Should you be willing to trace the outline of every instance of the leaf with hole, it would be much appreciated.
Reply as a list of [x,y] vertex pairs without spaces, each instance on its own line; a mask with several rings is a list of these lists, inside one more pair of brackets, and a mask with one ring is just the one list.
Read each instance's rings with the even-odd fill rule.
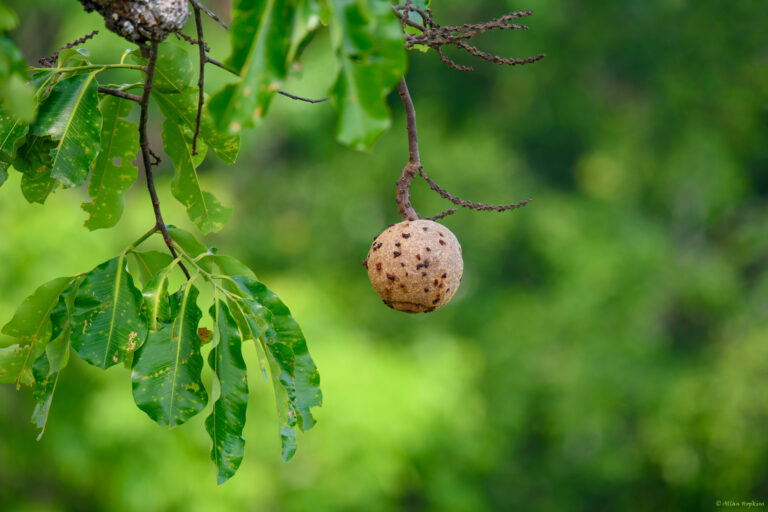
[[34,135],[51,137],[57,143],[50,152],[51,160],[51,176],[59,181],[66,187],[80,186],[86,181],[90,167],[99,152],[102,119],[98,106],[97,86],[94,72],[67,78],[57,83],[45,101],[41,104],[37,120],[29,130]]
[[133,163],[139,150],[139,137],[136,123],[126,120],[133,108],[133,101],[106,95],[101,101],[99,107],[103,117],[102,129],[100,139],[100,149],[92,168],[87,191],[92,200],[81,204],[82,209],[88,213],[89,217],[85,222],[85,226],[90,230],[113,227],[119,221],[123,211],[125,194],[136,180],[138,169]]
[[163,143],[164,149],[173,162],[175,173],[171,185],[171,190],[175,198],[185,206],[189,217],[203,233],[215,232],[221,229],[231,215],[233,209],[225,207],[209,192],[202,190],[198,175],[197,168],[205,157],[206,147],[202,142],[198,141],[198,154],[193,156],[192,147],[192,133],[186,126],[174,123],[169,118],[163,124]]

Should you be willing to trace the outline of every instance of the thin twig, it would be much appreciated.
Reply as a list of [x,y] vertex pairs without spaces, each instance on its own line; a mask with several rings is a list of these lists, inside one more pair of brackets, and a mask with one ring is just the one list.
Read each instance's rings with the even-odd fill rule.
[[[153,86],[154,76],[158,54],[158,44],[155,40],[150,43],[144,88],[140,103],[141,109],[139,125],[139,132],[140,144],[148,189],[153,206],[156,222],[156,227],[161,231],[164,241],[175,260],[178,256],[173,246],[173,241],[163,220],[159,201],[153,179],[151,156],[147,134],[147,125],[150,97]],[[183,264],[179,262],[180,267],[188,280],[191,276]]]
[[426,218],[429,220],[436,221],[440,219],[444,218],[457,212],[457,209],[453,208],[452,208],[431,217]]
[[239,77],[240,76],[238,72],[226,65],[215,59],[211,58],[211,57],[206,55],[206,62],[210,63],[234,75]]
[[53,67],[57,60],[59,55],[59,52],[63,50],[73,48],[82,44],[86,42],[100,32],[97,30],[93,30],[93,31],[78,39],[59,48],[53,55],[46,57],[40,58],[38,62],[43,66],[48,67]]
[[290,93],[280,90],[278,90],[277,93],[292,99],[306,102],[311,103],[319,103],[327,101],[329,98],[327,97],[319,99],[312,99],[294,95]]
[[190,0],[190,2],[196,10],[197,9],[202,10],[206,14],[223,27],[228,30],[230,28],[229,25],[222,20],[212,11],[202,4],[197,0]]
[[418,140],[415,109],[405,81],[405,76],[398,84],[398,92],[403,102],[406,113],[406,126],[408,135],[409,153],[409,160],[403,169],[400,177],[397,181],[397,185],[396,200],[398,204],[398,210],[402,220],[415,220],[419,219],[419,215],[411,205],[409,191],[412,180],[416,173],[420,170],[421,166],[418,147]]
[[197,34],[197,43],[199,50],[199,67],[198,90],[198,101],[195,128],[192,144],[192,154],[197,156],[197,142],[200,131],[201,118],[204,102],[204,75],[205,65],[207,61],[206,46],[204,40],[201,11],[200,7],[193,2]]
[[420,166],[418,173],[426,180],[432,190],[436,192],[442,197],[459,206],[480,211],[495,211],[499,212],[513,210],[524,206],[530,202],[531,198],[518,202],[505,205],[494,205],[469,201],[453,195],[441,187],[428,176]]
[[137,95],[131,94],[117,89],[113,89],[105,87],[99,86],[97,92],[110,95],[120,98],[136,102],[141,104],[141,97]]

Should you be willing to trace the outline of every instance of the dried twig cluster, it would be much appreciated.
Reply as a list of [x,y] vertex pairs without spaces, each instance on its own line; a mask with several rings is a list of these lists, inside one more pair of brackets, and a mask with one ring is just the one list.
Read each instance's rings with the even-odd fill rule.
[[[435,22],[430,8],[422,9],[413,5],[411,0],[407,0],[405,4],[393,6],[395,12],[401,20],[405,34],[406,48],[411,49],[418,45],[427,46],[435,51],[443,63],[454,69],[461,71],[473,71],[472,67],[459,64],[446,56],[442,51],[443,46],[454,46],[486,61],[504,65],[521,65],[535,62],[545,57],[544,53],[525,58],[506,58],[485,52],[471,45],[467,41],[478,35],[488,31],[497,30],[528,30],[527,25],[517,24],[512,21],[533,15],[533,11],[529,10],[516,11],[483,23],[441,26]],[[421,33],[414,34],[407,30],[407,26],[414,28]],[[423,23],[415,22],[413,14],[419,15]]]

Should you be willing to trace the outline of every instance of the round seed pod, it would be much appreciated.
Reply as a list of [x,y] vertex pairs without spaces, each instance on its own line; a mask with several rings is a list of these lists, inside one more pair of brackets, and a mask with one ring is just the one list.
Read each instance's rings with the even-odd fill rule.
[[410,313],[430,312],[440,308],[449,302],[459,286],[463,271],[462,249],[455,235],[447,227],[430,220],[402,221],[391,226],[374,239],[366,260],[363,264],[367,266],[369,279],[375,290],[386,305],[394,309]]

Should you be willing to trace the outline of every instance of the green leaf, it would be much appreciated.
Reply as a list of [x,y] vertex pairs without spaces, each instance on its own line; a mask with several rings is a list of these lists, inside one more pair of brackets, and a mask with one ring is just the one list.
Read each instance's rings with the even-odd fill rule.
[[7,112],[20,119],[26,122],[30,122],[34,120],[37,110],[37,104],[34,89],[28,85],[25,76],[18,74],[13,74],[6,80],[0,83],[0,95],[3,99],[2,106]]
[[202,314],[196,303],[199,291],[188,281],[183,289],[169,297],[170,305],[170,322],[163,323],[158,330],[150,332],[144,345],[135,355],[132,376],[133,396],[138,407],[160,425],[174,427],[182,424],[201,411],[206,405],[208,398],[201,377],[203,362],[200,352],[201,341],[197,333],[197,328]]
[[167,323],[171,322],[170,300],[168,294],[168,276],[173,267],[169,266],[155,274],[148,282],[142,291],[143,297],[148,319],[148,327],[149,331],[155,331],[159,329],[161,323]]
[[143,300],[141,292],[134,286],[132,276],[126,271],[125,254],[119,256],[101,264],[86,274],[76,296],[72,325],[72,345],[80,357],[90,364],[102,368],[107,368],[122,361],[128,352],[132,352],[141,345],[145,338],[147,329],[142,310]]
[[0,33],[0,78],[7,78],[14,74],[18,74],[26,78],[26,65],[22,53],[13,41],[4,35]]
[[336,135],[338,140],[357,149],[368,149],[380,135],[389,128],[391,122],[386,100],[387,95],[402,77],[405,71],[406,61],[401,24],[391,9],[391,4],[383,0],[331,0],[333,22],[331,26],[331,39],[339,59],[338,75],[330,93],[338,112]]
[[[187,88],[176,94],[166,94],[158,92],[153,89],[153,96],[165,117],[180,125],[186,125],[194,132],[197,112],[198,88]],[[209,113],[204,111],[201,119],[199,139],[205,142],[214,153],[223,161],[228,164],[235,163],[240,147],[240,135],[232,135],[217,129]]]
[[18,338],[24,343],[47,342],[52,332],[52,327],[50,315],[58,303],[60,294],[74,281],[75,277],[61,277],[52,280],[38,287],[33,294],[26,298],[19,307],[13,317],[2,329],[2,333],[11,336]]
[[92,200],[80,206],[90,215],[84,225],[90,230],[113,227],[119,220],[123,211],[125,194],[137,178],[137,168],[132,164],[140,148],[139,144],[138,125],[125,119],[131,113],[133,102],[112,96],[106,96],[101,100],[100,107],[103,118],[99,153],[93,165],[91,177],[87,191]]
[[12,117],[0,109],[0,187],[7,178],[7,169],[15,157],[18,150],[24,143],[29,127],[27,123],[17,118]]
[[292,3],[287,0],[236,0],[233,5],[232,16],[233,23],[230,30],[232,53],[226,63],[238,72],[241,79],[237,82],[226,86],[212,97],[209,103],[209,108],[218,128],[233,133],[239,132],[242,128],[251,126],[265,114],[271,100],[287,73],[286,59],[290,46],[291,25],[293,9]]
[[15,344],[7,347],[0,348],[0,384],[15,383],[22,383],[26,385],[31,385],[35,382],[31,370],[32,362],[38,357],[42,350],[41,346],[34,344]]
[[[168,232],[176,243],[191,257],[196,257],[206,252],[210,252],[207,247],[202,244],[189,232],[173,226],[168,226]],[[200,264],[206,271],[210,271],[210,264],[205,260],[201,260]]]
[[310,40],[313,33],[321,24],[320,14],[321,8],[320,4],[315,0],[298,0],[293,15],[290,42],[290,46],[286,57],[286,61],[288,66],[297,59],[300,53]]
[[192,134],[186,126],[176,124],[170,119],[165,119],[162,133],[164,150],[169,156],[174,164],[175,174],[171,184],[171,190],[175,198],[186,206],[189,217],[203,233],[215,232],[221,229],[231,215],[233,209],[222,206],[213,194],[202,190],[197,172],[197,167],[205,157],[206,147],[202,142],[198,140],[198,155],[192,155]]
[[76,293],[83,278],[76,278],[60,296],[58,303],[51,316],[54,328],[53,340],[46,345],[45,352],[36,359],[33,366],[34,383],[33,388],[33,393],[36,403],[32,416],[32,420],[40,430],[37,440],[41,439],[44,433],[53,396],[59,377],[60,371],[67,365],[69,358],[71,326],[71,321]]
[[208,362],[214,373],[219,384],[220,392],[205,423],[208,432],[212,440],[211,459],[216,463],[218,470],[218,483],[222,484],[235,474],[243,458],[245,441],[242,434],[246,419],[246,410],[248,398],[247,369],[241,353],[242,340],[238,328],[225,303],[216,297],[214,304],[209,311],[214,321],[214,346],[209,355]]
[[[51,318],[52,314],[59,303],[59,297],[74,281],[75,277],[60,277],[46,283],[37,288],[34,293],[25,299],[19,307],[13,317],[2,329],[2,333],[19,339],[21,343],[3,350],[5,361],[0,356],[0,378],[4,369],[8,376],[12,375],[17,384],[21,383],[30,384],[34,381],[32,370],[33,363],[44,351],[46,345],[54,332],[54,323]],[[57,317],[56,326],[60,321]]]
[[[155,71],[155,77],[153,87],[153,92],[174,93],[179,93],[192,86],[195,80],[198,66],[190,60],[186,47],[177,42],[171,40],[167,40],[158,46],[158,56]],[[141,65],[146,65],[147,61],[141,55],[137,48],[128,52],[129,60]]]
[[4,2],[0,1],[0,31],[9,31],[15,29],[18,24],[18,18],[15,12],[8,6]]
[[58,143],[50,153],[52,160],[52,177],[58,180],[66,187],[80,186],[86,181],[89,169],[99,150],[102,119],[98,106],[97,84],[94,78],[96,74],[92,72],[88,74],[73,76],[57,83],[46,100],[41,105],[36,123],[32,125],[31,133],[41,136],[49,136]]
[[146,285],[154,275],[169,265],[173,258],[167,252],[151,251],[132,251],[128,253],[129,268],[132,270],[132,275],[138,276],[140,282]]
[[56,187],[58,183],[55,179],[51,178],[52,164],[50,153],[56,146],[56,142],[47,137],[42,137],[34,135],[27,136],[23,145],[17,152],[16,157],[13,162],[13,167],[23,173],[21,184],[22,193],[28,202],[43,204],[49,195]]
[[[293,455],[291,450],[295,448],[295,439],[292,433],[287,432],[297,425],[303,430],[311,428],[315,424],[310,408],[322,405],[322,395],[319,385],[319,373],[308,351],[306,341],[298,325],[283,302],[263,284],[253,279],[242,276],[233,276],[233,280],[245,297],[242,301],[246,308],[246,318],[260,317],[267,327],[263,334],[265,349],[268,356],[281,418],[281,438],[283,442],[283,458],[287,460]],[[256,322],[249,322],[252,327]]]
[[256,277],[252,270],[243,263],[233,257],[224,255],[218,255],[218,254],[211,257],[212,260],[224,275],[240,275],[256,279]]
[[189,57],[186,47],[174,41],[168,40],[158,46],[158,55],[153,88],[163,92],[179,92],[191,86],[195,80],[197,67],[192,62]]

